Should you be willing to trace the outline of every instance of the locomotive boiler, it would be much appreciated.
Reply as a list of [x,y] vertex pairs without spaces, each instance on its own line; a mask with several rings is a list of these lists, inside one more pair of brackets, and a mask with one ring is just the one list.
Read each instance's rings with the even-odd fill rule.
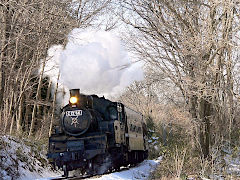
[[80,94],[79,89],[72,89],[70,92],[70,97],[69,104],[62,108],[60,119],[60,125],[55,127],[54,131],[49,139],[48,158],[50,163],[64,171],[64,176],[67,177],[70,170],[80,169],[82,174],[102,174],[110,170],[118,170],[122,166],[134,165],[146,159],[148,155],[147,132],[146,125],[144,122],[142,114],[131,109],[118,102],[113,102],[103,97],[99,97],[96,95],[88,95]]

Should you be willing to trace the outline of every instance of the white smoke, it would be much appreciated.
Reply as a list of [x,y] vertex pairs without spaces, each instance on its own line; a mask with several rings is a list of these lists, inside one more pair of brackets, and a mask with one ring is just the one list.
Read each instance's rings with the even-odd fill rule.
[[[68,37],[68,42],[65,48],[61,46],[54,46],[49,49],[49,61],[48,61],[45,69],[51,69],[50,67],[56,66],[60,68],[60,83],[65,87],[65,91],[68,91],[68,89],[79,88],[83,94],[93,94],[109,96],[115,95],[120,92],[134,81],[143,79],[143,74],[140,63],[133,63],[130,59],[127,52],[125,51],[120,39],[115,36],[110,32],[102,31],[95,31],[91,30],[87,31],[83,31],[79,29],[74,29]],[[56,81],[58,70],[50,73],[50,71],[45,73],[51,77],[51,80],[55,75],[54,81]],[[64,103],[67,103],[66,99]]]
[[[46,63],[44,69],[44,74],[50,77],[52,82],[55,84],[57,83],[58,75],[60,71],[59,68],[59,60],[63,50],[63,46],[61,45],[54,45],[56,46],[52,46],[48,51],[48,57],[46,59]],[[42,69],[42,68],[43,67],[39,68]]]

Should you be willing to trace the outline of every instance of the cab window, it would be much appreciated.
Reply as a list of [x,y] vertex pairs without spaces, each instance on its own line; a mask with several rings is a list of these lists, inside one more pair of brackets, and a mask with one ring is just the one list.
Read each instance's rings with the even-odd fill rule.
[[118,118],[118,113],[116,108],[114,107],[109,107],[109,115],[110,119],[114,120]]

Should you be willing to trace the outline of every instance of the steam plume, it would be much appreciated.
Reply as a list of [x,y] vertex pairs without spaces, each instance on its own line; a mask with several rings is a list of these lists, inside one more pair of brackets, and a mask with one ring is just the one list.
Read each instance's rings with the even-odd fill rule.
[[[101,31],[83,31],[79,29],[74,29],[68,37],[68,42],[64,50],[61,46],[53,46],[49,51],[50,60],[47,64],[48,69],[55,64],[59,64],[60,72],[60,80],[65,88],[66,86],[68,89],[77,88],[81,89],[81,92],[88,94],[109,95],[113,95],[120,92],[127,86],[131,84],[135,80],[141,80],[143,76],[141,64],[137,63],[132,64],[128,55],[121,44],[121,40],[109,32]],[[48,73],[51,78],[54,74]]]

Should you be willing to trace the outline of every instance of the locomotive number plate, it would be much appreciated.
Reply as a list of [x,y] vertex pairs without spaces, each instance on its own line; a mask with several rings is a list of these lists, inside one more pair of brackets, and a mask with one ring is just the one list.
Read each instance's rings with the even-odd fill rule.
[[66,116],[81,116],[82,114],[82,110],[77,110],[73,111],[66,111]]

